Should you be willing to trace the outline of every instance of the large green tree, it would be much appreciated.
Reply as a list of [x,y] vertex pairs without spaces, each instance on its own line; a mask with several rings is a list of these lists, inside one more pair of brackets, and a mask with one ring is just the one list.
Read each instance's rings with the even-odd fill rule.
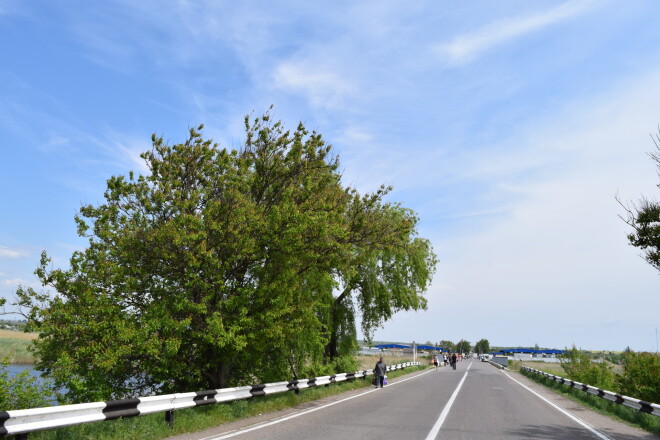
[[487,353],[490,351],[490,347],[489,342],[487,339],[482,339],[475,343],[474,350],[477,353],[482,354]]
[[356,307],[361,316],[363,333],[369,341],[373,330],[393,316],[396,311],[426,309],[426,301],[423,294],[435,270],[436,258],[429,241],[418,236],[417,230],[418,220],[414,212],[397,204],[386,204],[381,200],[390,188],[382,188],[376,192],[362,197],[353,191],[348,214],[349,223],[348,248],[346,259],[337,272],[340,289],[334,295],[330,309],[331,329],[330,340],[326,348],[326,355],[331,358],[349,353],[354,349]]
[[465,354],[469,354],[471,351],[471,344],[466,340],[461,339],[460,341],[456,343],[456,352]]
[[238,385],[255,381],[274,381],[302,374],[355,346],[355,307],[362,313],[363,327],[370,330],[400,310],[425,308],[422,292],[431,278],[436,260],[428,241],[417,236],[415,214],[399,205],[384,202],[386,188],[365,196],[342,186],[338,159],[317,132],[310,133],[301,125],[292,133],[266,115],[251,120],[245,117],[246,139],[243,148],[229,151],[202,137],[202,127],[191,129],[187,142],[170,146],[154,135],[152,150],[142,155],[150,172],[109,178],[103,204],[83,206],[76,218],[79,234],[89,239],[87,248],[72,255],[68,269],[53,269],[45,251],[36,274],[52,293],[18,288],[18,301],[33,329],[41,333],[36,345],[39,369],[68,390],[66,400],[79,401]]
[[456,346],[452,341],[446,340],[442,340],[439,342],[439,346],[448,352],[455,352],[456,350]]
[[[634,231],[627,235],[630,244],[643,250],[646,261],[660,272],[660,204],[658,201],[646,198],[642,198],[638,203],[626,204],[619,202],[627,212],[623,219]],[[659,132],[652,138],[656,147],[656,152],[648,154],[656,164],[659,177],[660,175],[660,129]]]

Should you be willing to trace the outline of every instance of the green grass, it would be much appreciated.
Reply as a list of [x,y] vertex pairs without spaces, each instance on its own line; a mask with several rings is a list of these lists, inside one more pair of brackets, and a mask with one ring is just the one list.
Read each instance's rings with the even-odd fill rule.
[[[301,390],[300,395],[290,392],[219,404],[181,410],[175,412],[175,421],[171,429],[165,421],[165,413],[160,413],[105,422],[91,423],[45,431],[30,433],[29,439],[38,440],[155,440],[186,433],[199,431],[244,418],[293,407],[331,395],[371,386],[371,377],[364,379],[357,379],[324,386]],[[388,372],[388,378],[393,378],[426,368],[426,366],[409,367],[404,370]]]
[[[614,417],[614,418],[640,428],[656,435],[660,436],[660,417],[642,412],[610,401],[588,393],[564,385],[539,375],[524,371],[520,371],[520,373],[539,383],[544,385],[560,393],[577,402],[581,403],[602,414]],[[555,373],[550,373],[557,375],[562,375]]]
[[9,363],[16,364],[34,364],[34,356],[28,349],[31,345],[31,340],[23,339],[2,337],[0,340],[0,359],[9,358]]
[[520,371],[521,367],[525,366],[531,368],[539,370],[553,375],[560,376],[565,376],[565,372],[559,363],[548,363],[540,361],[509,361],[508,368],[512,371]]

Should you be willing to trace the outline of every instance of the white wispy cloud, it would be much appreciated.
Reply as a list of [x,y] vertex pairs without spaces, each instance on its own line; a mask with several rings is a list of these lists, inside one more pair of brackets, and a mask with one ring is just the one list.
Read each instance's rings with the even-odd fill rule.
[[455,37],[451,42],[434,45],[432,50],[444,58],[452,65],[458,65],[467,63],[475,59],[482,53],[494,47],[562,22],[575,18],[589,11],[602,2],[594,0],[587,0],[583,1],[568,1],[560,5],[537,14],[498,21],[475,31]]
[[5,128],[17,137],[27,141],[37,154],[41,155],[54,166],[59,162],[67,162],[66,171],[56,176],[59,182],[87,193],[94,185],[90,184],[90,177],[97,180],[97,175],[94,170],[110,165],[122,172],[129,169],[145,171],[145,166],[139,154],[151,148],[150,139],[146,133],[143,137],[130,133],[121,133],[111,128],[105,127],[98,128],[82,119],[69,104],[58,99],[53,95],[33,88],[10,74],[1,77],[34,99],[46,100],[50,105],[45,109],[22,103],[18,98],[8,99],[0,104],[0,127]]
[[287,92],[304,95],[313,106],[331,108],[342,105],[349,95],[353,94],[357,91],[355,85],[344,75],[328,66],[311,65],[305,62],[286,61],[276,67],[274,74],[275,86]]
[[[430,237],[440,258],[436,279],[428,293],[430,313],[397,315],[397,334],[389,329],[376,332],[379,339],[402,338],[400,330],[409,320],[411,329],[432,327],[440,310],[464,311],[475,320],[497,320],[497,316],[508,316],[512,324],[498,323],[498,344],[544,344],[561,348],[572,343],[592,348],[621,349],[638,341],[629,335],[640,332],[657,316],[657,272],[638,255],[639,251],[627,243],[628,226],[616,216],[621,210],[614,198],[617,191],[624,199],[657,194],[657,177],[652,161],[644,154],[655,147],[647,134],[656,130],[659,74],[657,66],[655,72],[613,84],[608,92],[588,99],[576,99],[557,113],[531,123],[490,151],[475,152],[475,157],[447,165],[460,167],[455,188],[460,188],[482,177],[492,185],[495,200],[507,207],[485,222],[460,224],[452,235],[439,228],[430,228]],[[458,328],[442,331],[450,339],[467,338],[475,341],[485,335]],[[601,318],[616,313],[619,322],[605,325]],[[490,205],[481,203],[471,208],[478,211]],[[544,172],[526,173],[524,166]],[[420,338],[419,334],[409,331],[407,338]],[[512,156],[525,158],[519,164]],[[595,338],[604,345],[593,346]],[[421,218],[430,218],[427,210]],[[536,154],[538,162],[530,160]]]
[[146,137],[139,137],[135,135],[127,133],[121,133],[117,131],[108,129],[102,138],[95,138],[94,141],[101,149],[105,151],[108,157],[112,158],[116,162],[118,166],[124,169],[133,170],[143,173],[147,173],[148,169],[145,162],[140,156],[141,153],[148,151],[152,148],[150,138]]
[[27,286],[31,285],[31,282],[27,280],[20,278],[14,278],[12,279],[6,279],[2,281],[2,285],[11,287],[21,285]]
[[29,255],[29,253],[23,250],[15,249],[10,248],[5,246],[0,246],[0,257],[8,258],[12,259],[16,259],[25,257]]

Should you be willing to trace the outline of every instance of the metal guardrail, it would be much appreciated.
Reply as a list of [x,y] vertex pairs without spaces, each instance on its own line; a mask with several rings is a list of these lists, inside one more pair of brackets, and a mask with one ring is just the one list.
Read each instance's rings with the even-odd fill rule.
[[508,367],[506,367],[503,365],[498,363],[491,360],[486,360],[486,362],[499,368],[504,370],[508,370]]
[[622,405],[656,416],[660,416],[660,405],[633,398],[609,391],[600,389],[592,386],[554,375],[535,369],[529,367],[523,366],[521,370],[541,375],[552,380],[571,387]]
[[[166,422],[172,424],[174,420],[174,410],[238,400],[290,391],[298,393],[304,389],[360,378],[364,378],[373,375],[373,371],[365,370],[353,373],[343,373],[335,375],[257,385],[164,395],[100,402],[87,403],[8,411],[0,411],[0,436],[15,435],[17,440],[27,440],[28,433],[67,426],[164,412]],[[420,364],[419,362],[409,362],[387,367],[387,371],[393,371]]]

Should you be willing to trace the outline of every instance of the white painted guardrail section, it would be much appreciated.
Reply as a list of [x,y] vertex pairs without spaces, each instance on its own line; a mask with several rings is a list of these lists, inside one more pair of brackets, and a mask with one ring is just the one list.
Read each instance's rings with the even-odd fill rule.
[[99,421],[103,421],[107,418],[103,412],[106,406],[105,402],[95,402],[93,403],[88,403],[50,407],[9,411],[10,417],[4,424],[7,434],[21,433],[66,426]]
[[[0,436],[15,435],[21,440],[26,439],[29,432],[93,422],[111,420],[124,417],[130,417],[161,412],[166,413],[166,421],[173,423],[173,411],[186,408],[245,399],[260,396],[293,391],[297,393],[303,389],[366,377],[373,375],[372,371],[365,370],[352,373],[343,373],[335,375],[257,385],[163,395],[113,401],[87,403],[8,411],[0,411]],[[387,372],[421,364],[417,362],[409,362],[388,367]]]
[[541,375],[552,380],[574,388],[619,404],[656,416],[660,416],[660,405],[653,403],[640,400],[609,391],[600,389],[592,386],[554,375],[535,369],[523,365],[522,370]]

